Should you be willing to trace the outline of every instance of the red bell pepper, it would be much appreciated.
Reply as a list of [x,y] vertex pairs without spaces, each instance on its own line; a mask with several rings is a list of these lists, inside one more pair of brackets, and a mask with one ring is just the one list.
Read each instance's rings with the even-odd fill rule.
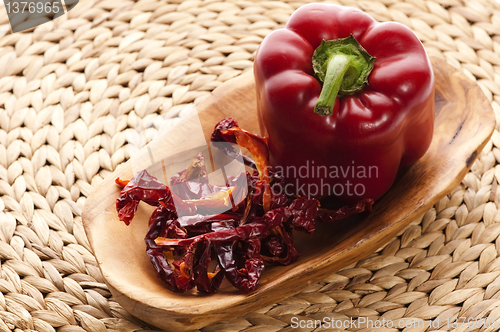
[[291,17],[284,28],[272,32],[263,40],[256,54],[254,69],[260,126],[268,140],[270,164],[284,176],[290,190],[297,194],[318,198],[335,195],[348,204],[365,198],[378,199],[391,187],[400,168],[412,164],[425,154],[432,139],[434,123],[434,77],[430,61],[422,44],[412,31],[403,25],[395,22],[377,23],[367,14],[357,9],[328,4],[313,3],[300,7]]

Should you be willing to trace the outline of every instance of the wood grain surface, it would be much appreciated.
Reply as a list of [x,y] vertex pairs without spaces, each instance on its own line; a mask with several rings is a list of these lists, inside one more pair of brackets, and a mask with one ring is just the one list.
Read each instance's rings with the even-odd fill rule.
[[[84,226],[100,268],[115,299],[128,311],[137,317],[151,324],[169,331],[191,330],[244,314],[273,303],[299,292],[311,284],[319,281],[327,275],[374,252],[388,242],[415,218],[427,210],[460,182],[493,132],[495,121],[493,110],[480,88],[463,74],[441,60],[433,57],[432,61],[436,79],[436,112],[435,133],[431,146],[425,156],[402,175],[390,191],[375,204],[373,213],[363,218],[351,219],[334,225],[320,226],[312,236],[297,234],[296,243],[301,256],[298,261],[289,266],[266,266],[259,286],[253,293],[246,295],[240,294],[225,281],[216,295],[205,295],[194,292],[176,294],[167,290],[156,276],[145,252],[144,238],[151,209],[141,204],[135,218],[128,227],[119,221],[115,209],[115,200],[120,190],[114,183],[115,177],[130,178],[133,174],[133,168],[151,166],[147,150],[119,168],[92,193],[86,202],[83,214]],[[250,131],[259,132],[257,117],[253,76],[249,73],[222,84],[197,110],[205,136],[209,136],[215,123],[225,117],[234,117],[242,127]],[[159,137],[150,147],[157,157],[170,150],[180,148],[178,139],[186,134],[187,126],[168,133],[168,137]]]

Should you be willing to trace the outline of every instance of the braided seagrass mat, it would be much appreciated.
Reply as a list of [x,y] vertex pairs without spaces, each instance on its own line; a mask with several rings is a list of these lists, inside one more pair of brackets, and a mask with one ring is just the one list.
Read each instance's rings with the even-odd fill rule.
[[[6,15],[2,14],[0,24],[0,331],[137,331],[154,329],[130,315],[111,297],[98,268],[82,226],[81,213],[86,198],[97,184],[129,158],[126,134],[144,122],[154,130],[155,120],[161,117],[164,125],[173,125],[191,109],[185,105],[199,102],[221,83],[252,68],[253,55],[264,36],[285,23],[292,12],[303,3],[270,1],[167,1],[163,0],[111,1],[83,0],[66,15],[29,31],[11,34]],[[308,331],[325,329],[310,327],[296,329],[291,325],[293,317],[310,319],[363,317],[390,320],[413,318],[426,320],[426,325],[408,328],[403,331],[450,330],[447,326],[429,327],[429,318],[452,321],[454,317],[491,318],[490,332],[496,330],[493,323],[500,315],[500,164],[500,135],[497,127],[492,138],[461,184],[389,243],[371,256],[341,270],[293,297],[233,320],[206,327],[201,331]],[[500,6],[495,0],[373,1],[339,0],[340,4],[361,8],[380,21],[394,20],[409,26],[422,41],[430,54],[443,58],[477,82],[491,102],[500,121]],[[390,328],[376,328],[375,331],[398,331]],[[455,331],[465,331],[468,327],[459,325]]]

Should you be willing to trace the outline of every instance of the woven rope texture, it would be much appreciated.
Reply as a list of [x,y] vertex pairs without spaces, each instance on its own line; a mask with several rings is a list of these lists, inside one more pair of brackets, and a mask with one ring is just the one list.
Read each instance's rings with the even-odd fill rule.
[[[0,29],[0,331],[57,331],[61,332],[134,331],[154,329],[131,316],[111,297],[89,246],[81,221],[82,206],[92,189],[128,158],[127,137],[141,122],[154,131],[156,120],[172,126],[190,110],[185,105],[198,103],[223,82],[251,69],[255,50],[266,35],[286,22],[291,13],[303,3],[274,1],[216,1],[108,0],[102,1],[82,0],[69,14],[28,31],[12,34],[5,14],[1,16]],[[334,274],[297,295],[265,308],[230,321],[206,327],[201,331],[311,331],[315,328],[293,329],[290,324],[294,316],[308,319],[364,317],[391,320],[414,318],[427,320],[427,325],[405,331],[447,330],[446,326],[429,328],[429,319],[439,317],[441,322],[454,317],[500,317],[500,164],[500,134],[496,129],[492,138],[461,184],[378,252]],[[430,54],[444,59],[477,82],[493,105],[496,116],[500,121],[500,6],[495,0],[373,1],[342,0],[337,3],[362,9],[379,21],[398,21],[410,27],[422,41]]]

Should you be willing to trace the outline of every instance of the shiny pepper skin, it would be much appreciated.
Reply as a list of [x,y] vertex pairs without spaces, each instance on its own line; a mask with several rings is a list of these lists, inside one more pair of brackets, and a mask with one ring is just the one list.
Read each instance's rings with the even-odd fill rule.
[[[319,198],[335,194],[342,202],[351,203],[365,198],[378,199],[390,189],[400,169],[415,162],[425,154],[432,140],[434,121],[434,78],[431,64],[422,44],[412,31],[405,26],[396,22],[378,23],[366,13],[356,9],[330,4],[313,3],[301,7],[292,15],[284,28],[272,32],[262,42],[256,54],[254,69],[259,117],[262,133],[268,140],[271,165],[281,170],[290,190],[296,194]],[[324,116],[314,113],[315,104],[318,100],[323,85],[313,70],[312,60],[313,54],[323,41],[337,40],[351,36],[375,59],[366,84],[358,91],[337,96],[332,106],[333,114]]]

